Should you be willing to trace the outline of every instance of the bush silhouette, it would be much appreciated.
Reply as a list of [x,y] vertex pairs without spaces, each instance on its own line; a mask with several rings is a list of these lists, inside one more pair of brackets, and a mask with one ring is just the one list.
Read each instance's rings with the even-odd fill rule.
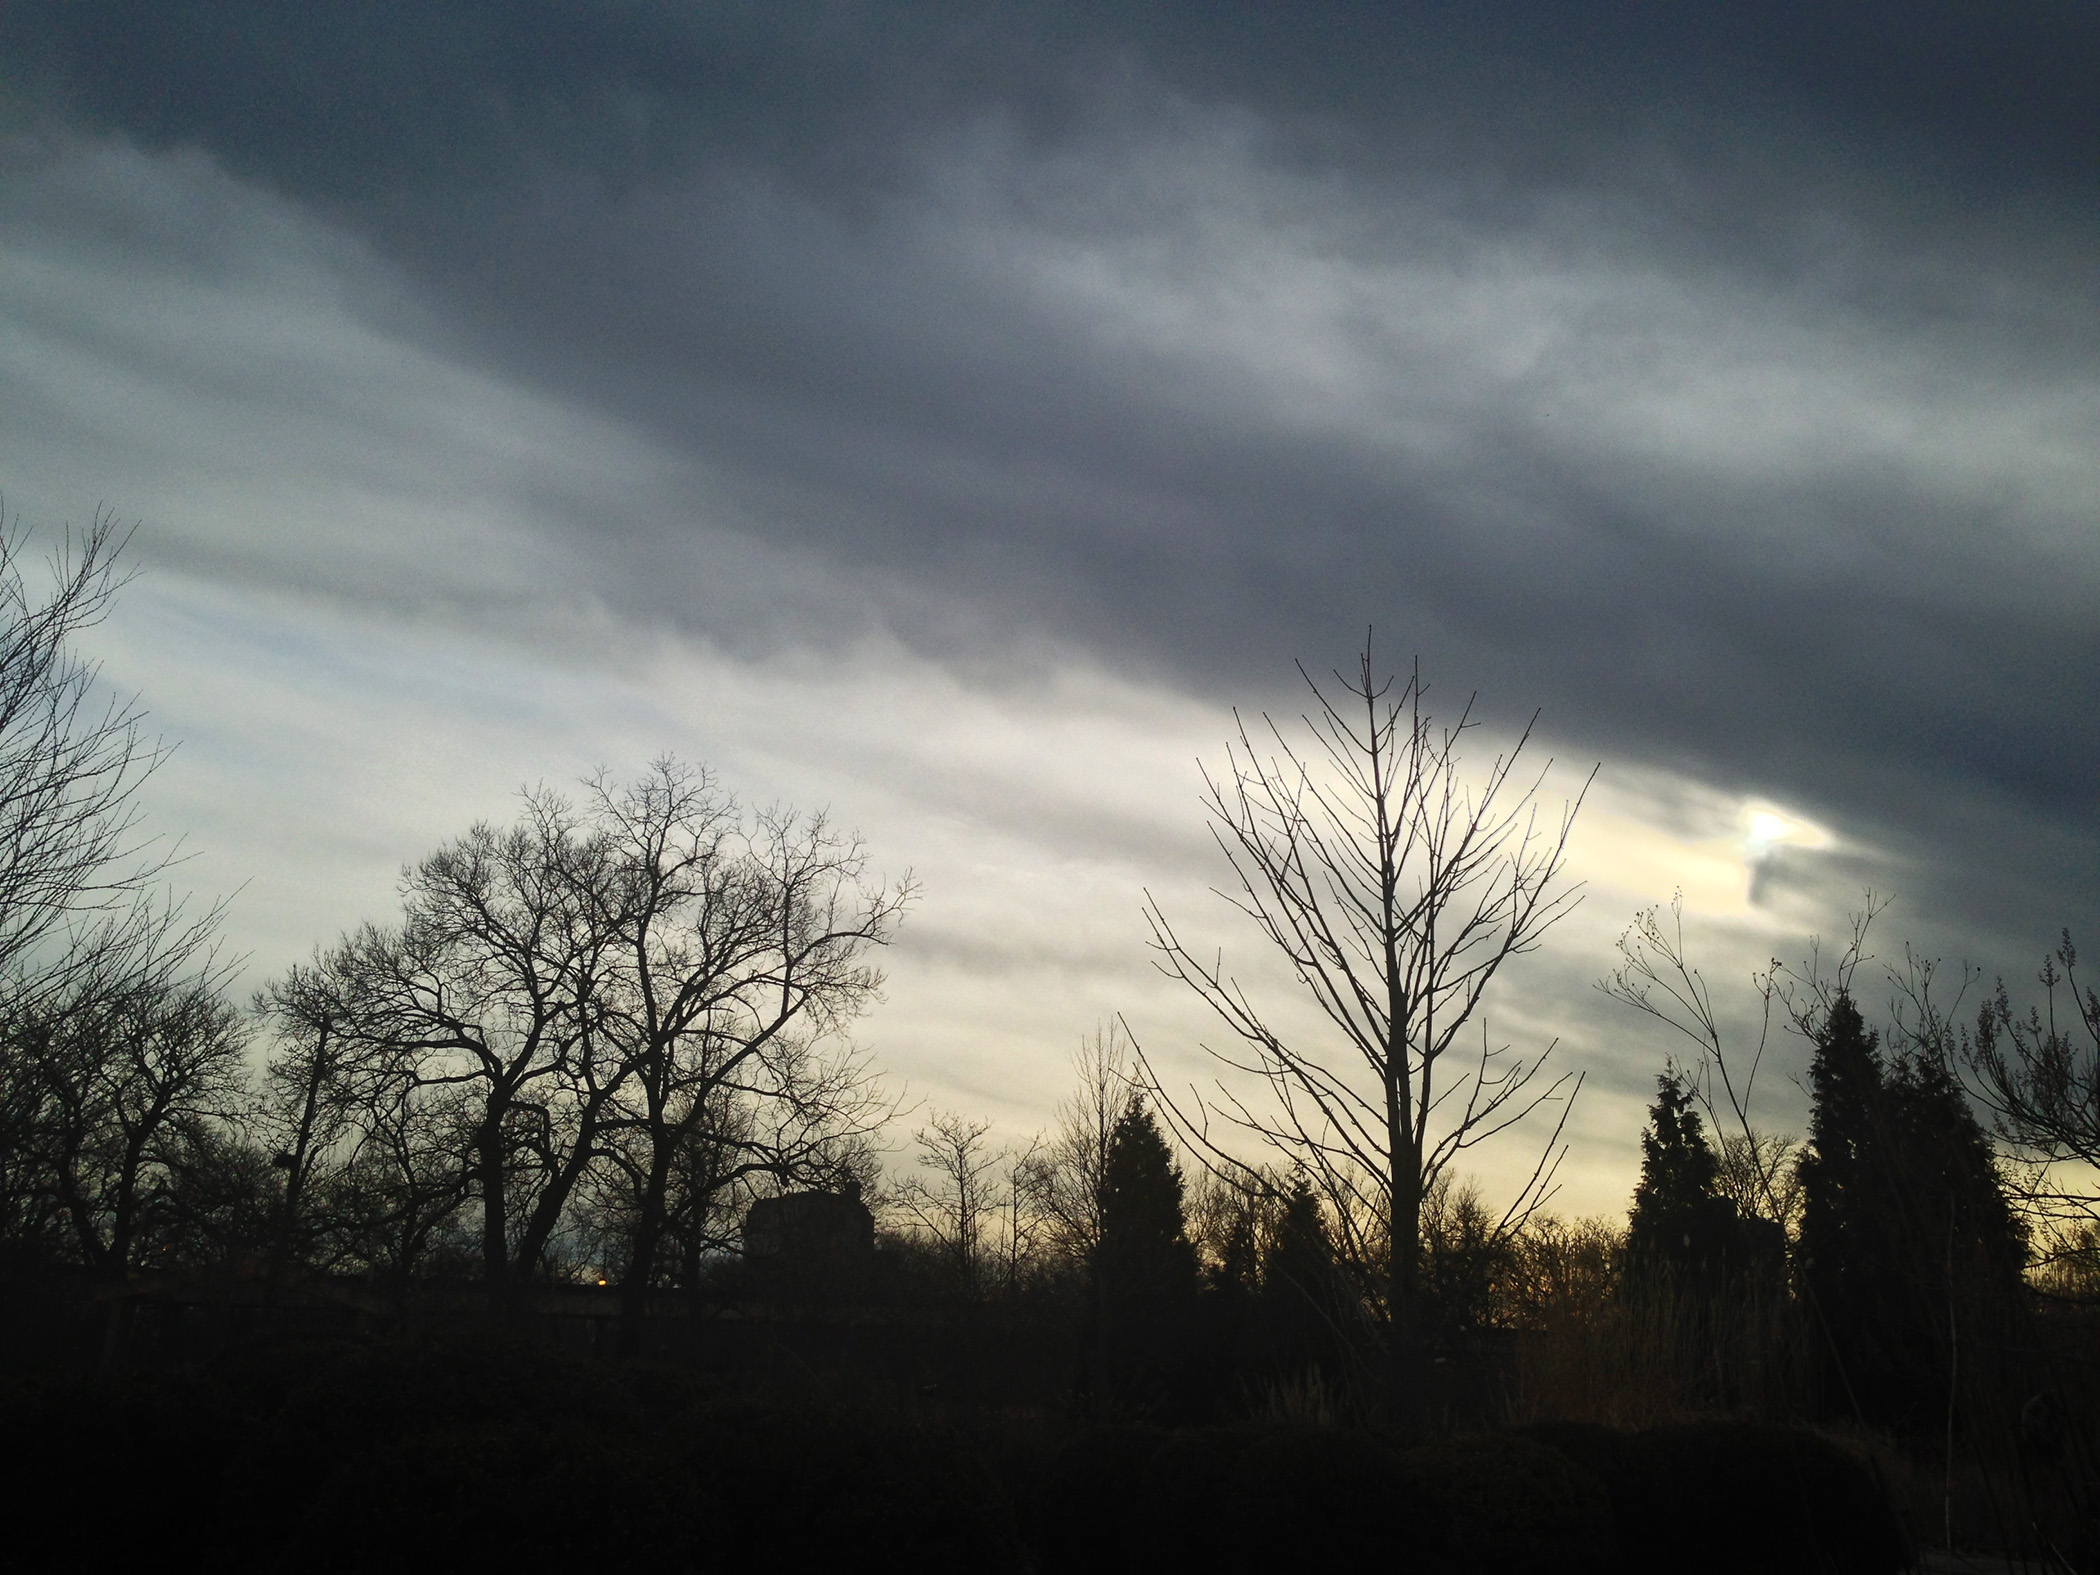
[[[1055,1571],[1247,1571],[1359,1564],[1400,1575],[1521,1570],[1895,1575],[1907,1550],[1872,1472],[1838,1446],[1807,1430],[1715,1421],[1629,1434],[1569,1424],[1395,1449],[1378,1437],[1342,1429],[1251,1423],[1173,1433],[1137,1426],[1095,1428],[1054,1447],[1058,1426],[1042,1418],[966,1424],[771,1390],[734,1390],[694,1373],[587,1364],[486,1340],[474,1347],[294,1346],[252,1353],[236,1373],[0,1385],[0,1428],[37,1444],[11,1480],[43,1525],[66,1528],[75,1564],[112,1567],[170,1547],[227,1571],[572,1566],[711,1567],[733,1563],[1009,1568]],[[1032,1504],[1032,1524],[1017,1523],[1015,1503]]]
[[1230,1483],[1232,1513],[1226,1529],[1247,1570],[1287,1568],[1309,1558],[1327,1561],[1373,1560],[1381,1567],[1407,1569],[1408,1547],[1395,1545],[1404,1527],[1422,1527],[1422,1516],[1411,1506],[1402,1514],[1403,1487],[1391,1451],[1370,1436],[1345,1430],[1278,1426],[1255,1431],[1233,1465]]
[[1435,1504],[1413,1505],[1390,1449],[1368,1435],[1344,1430],[1247,1424],[1166,1434],[1139,1428],[1103,1429],[1067,1444],[1048,1474],[1043,1519],[1045,1568],[1055,1570],[1144,1570],[1267,1571],[1313,1561],[1374,1558],[1383,1569],[1406,1571],[1424,1538],[1442,1535]]
[[237,1375],[17,1384],[0,1389],[0,1428],[39,1447],[12,1479],[43,1525],[64,1529],[73,1563],[110,1568],[171,1547],[223,1570],[539,1568],[588,1562],[685,1568],[753,1555],[796,1568],[899,1552],[930,1567],[1017,1565],[1021,1546],[1008,1494],[961,1428],[777,1395],[726,1396],[690,1375],[587,1365],[492,1341],[482,1351],[315,1347],[262,1353]]
[[19,1536],[32,1522],[63,1531],[68,1564],[83,1568],[114,1568],[151,1548],[215,1546],[234,1507],[227,1502],[228,1465],[244,1438],[241,1419],[211,1386],[192,1379],[139,1375],[112,1383],[33,1381],[0,1388],[0,1432],[21,1451],[8,1473],[14,1533]]
[[1909,1566],[1907,1543],[1886,1494],[1864,1463],[1823,1437],[1806,1429],[1714,1420],[1626,1433],[1580,1424],[1546,1424],[1524,1430],[1525,1437],[1563,1452],[1601,1481],[1612,1507],[1625,1569],[1632,1575],[1665,1575],[1696,1568],[1720,1575],[1786,1575],[1810,1569],[1836,1575],[1890,1575]]
[[1158,1542],[1157,1516],[1140,1489],[1147,1466],[1164,1445],[1169,1435],[1153,1427],[1125,1426],[1090,1429],[1056,1451],[1045,1467],[1036,1500],[1037,1538],[1049,1570],[1112,1571],[1149,1569],[1150,1551]]
[[1440,1537],[1426,1548],[1425,1568],[1469,1575],[1493,1575],[1550,1568],[1573,1575],[1613,1573],[1620,1565],[1614,1510],[1603,1483],[1556,1450],[1521,1437],[1496,1435],[1436,1442],[1411,1449],[1398,1462],[1400,1481],[1411,1498],[1437,1506]]

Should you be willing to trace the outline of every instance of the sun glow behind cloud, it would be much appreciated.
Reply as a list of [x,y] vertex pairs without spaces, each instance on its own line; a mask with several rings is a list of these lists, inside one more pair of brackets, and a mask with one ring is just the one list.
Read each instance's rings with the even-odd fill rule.
[[1837,836],[1819,824],[1763,800],[1737,801],[1695,780],[1662,773],[1606,769],[1585,808],[1569,866],[1590,887],[1591,902],[1617,909],[1643,906],[1681,893],[1688,912],[1742,929],[1791,930],[1805,917],[1791,908],[1783,912],[1760,898],[1759,875],[1777,850],[1830,851],[1839,846]]
[[1743,844],[1748,858],[1753,861],[1761,859],[1778,846],[1794,846],[1816,850],[1827,849],[1835,843],[1834,835],[1824,828],[1761,802],[1753,802],[1744,806],[1742,813],[1744,831]]

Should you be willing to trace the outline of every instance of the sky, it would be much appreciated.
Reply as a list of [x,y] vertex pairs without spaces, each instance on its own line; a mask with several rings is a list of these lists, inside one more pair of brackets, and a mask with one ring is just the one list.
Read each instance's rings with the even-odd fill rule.
[[[944,5],[20,0],[0,13],[0,498],[45,542],[107,510],[136,523],[133,582],[91,652],[177,748],[148,799],[197,892],[231,895],[226,934],[251,988],[394,903],[399,869],[538,784],[633,773],[664,752],[708,765],[747,802],[823,807],[924,890],[888,955],[888,997],[857,1032],[913,1106],[979,1113],[1016,1144],[1049,1121],[1080,1038],[1121,1012],[1170,1078],[1201,1078],[1216,1032],[1145,951],[1144,894],[1302,1026],[1287,979],[1209,889],[1224,876],[1198,798],[1240,715],[1292,724],[1308,699],[1296,669],[1419,660],[1445,715],[1476,695],[1481,764],[1529,721],[1549,811],[1598,769],[1570,846],[1584,902],[1490,1001],[1492,1038],[1584,1072],[1559,1207],[1622,1210],[1666,1037],[1594,989],[1630,916],[1683,891],[1689,934],[1733,1028],[1754,1033],[1750,970],[1842,932],[1868,887],[1887,898],[1874,949],[1971,962],[2021,991],[2061,928],[2100,933],[2100,12],[2063,0],[1983,4]],[[1806,1047],[1782,1040],[1759,1088],[1761,1120],[1798,1124]],[[1523,1137],[1474,1157],[1491,1194],[1530,1166]]]

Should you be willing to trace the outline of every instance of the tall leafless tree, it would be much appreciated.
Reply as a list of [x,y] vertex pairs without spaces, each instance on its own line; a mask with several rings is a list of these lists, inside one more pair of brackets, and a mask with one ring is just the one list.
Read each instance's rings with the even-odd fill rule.
[[624,892],[603,836],[581,824],[573,806],[556,794],[527,793],[522,823],[505,831],[482,824],[403,874],[404,919],[397,927],[366,926],[323,955],[299,988],[340,1002],[344,1014],[330,1025],[339,1052],[362,1063],[356,1081],[401,1096],[456,1090],[472,1135],[465,1163],[480,1214],[482,1273],[493,1311],[506,1316],[541,1263],[583,1174],[596,1158],[613,1097],[631,1069],[630,1048],[607,1030],[607,991]]
[[1101,1237],[1107,1166],[1116,1127],[1132,1107],[1138,1093],[1138,1068],[1122,1024],[1104,1024],[1082,1042],[1073,1062],[1078,1086],[1056,1109],[1057,1124],[1043,1154],[1043,1194],[1053,1245],[1067,1262],[1090,1273]]
[[711,1196],[760,1175],[780,1184],[833,1178],[894,1109],[842,1032],[878,993],[882,977],[866,955],[889,940],[913,891],[909,878],[891,887],[868,880],[862,844],[835,831],[824,818],[777,811],[748,815],[707,774],[665,758],[626,788],[599,778],[591,792],[591,815],[616,875],[609,917],[614,943],[604,990],[604,1029],[629,1069],[610,1122],[621,1134],[607,1150],[628,1177],[629,1228],[623,1276],[623,1347],[632,1350],[676,1202],[689,1215],[705,1215]]
[[132,1304],[123,1282],[193,1224],[200,1180],[219,1179],[231,1152],[226,1126],[246,1102],[245,1023],[223,996],[224,973],[211,946],[218,910],[192,922],[175,906],[156,905],[141,897],[133,908],[84,925],[73,919],[63,948],[42,956],[36,968],[15,967],[0,983],[0,1040],[10,1111],[25,1118],[6,1138],[11,1226],[33,1225],[36,1247],[75,1259],[111,1285],[103,1363],[112,1370],[123,1362]]
[[[505,831],[482,825],[405,873],[400,925],[364,928],[267,994],[284,1049],[276,1069],[288,1197],[324,1162],[337,1165],[349,1200],[374,1204],[390,1256],[416,1251],[466,1189],[480,1213],[482,1272],[495,1310],[507,1313],[585,1201],[600,1228],[617,1215],[628,1343],[632,1343],[667,1230],[701,1226],[717,1195],[761,1174],[783,1184],[851,1167],[859,1140],[889,1117],[890,1107],[841,1031],[881,985],[864,952],[888,940],[912,888],[867,883],[862,847],[818,817],[745,813],[704,774],[665,759],[630,787],[595,779],[581,808],[546,790],[525,795],[523,820]],[[446,1125],[466,1128],[454,1151],[458,1188],[429,1164]]]
[[[67,537],[50,558],[47,587],[36,586],[26,564],[31,538],[18,524],[0,518],[0,973],[14,970],[70,917],[129,908],[166,866],[137,824],[136,791],[166,753],[144,735],[136,702],[103,692],[97,666],[76,650],[77,637],[100,622],[128,576],[119,567],[126,536],[109,513],[101,511],[82,535]],[[84,962],[76,947],[59,953]]]
[[[1205,774],[1212,832],[1234,875],[1224,899],[1283,957],[1326,1021],[1326,1033],[1302,1038],[1253,999],[1220,957],[1196,952],[1149,897],[1146,910],[1159,967],[1208,1003],[1237,1045],[1211,1054],[1260,1093],[1223,1081],[1181,1103],[1159,1095],[1186,1142],[1212,1166],[1258,1175],[1231,1135],[1234,1131],[1311,1178],[1330,1208],[1342,1257],[1387,1335],[1392,1405],[1413,1406],[1418,1387],[1409,1376],[1420,1353],[1423,1199],[1462,1153],[1558,1100],[1560,1121],[1500,1222],[1509,1229],[1547,1196],[1578,1077],[1539,1078],[1552,1047],[1528,1059],[1491,1046],[1482,1009],[1504,964],[1535,947],[1579,895],[1561,876],[1580,794],[1543,822],[1536,807],[1545,771],[1519,776],[1532,729],[1469,777],[1460,748],[1475,727],[1470,700],[1449,724],[1433,718],[1419,667],[1400,680],[1378,674],[1367,643],[1352,677],[1337,673],[1332,693],[1303,672],[1314,701],[1299,744],[1265,716],[1257,738],[1243,720],[1221,775]],[[1460,1036],[1479,1033],[1479,1052],[1464,1052]]]
[[972,1296],[984,1288],[982,1264],[988,1226],[995,1220],[1000,1200],[999,1170],[1003,1154],[987,1140],[990,1123],[955,1113],[935,1112],[913,1137],[918,1149],[918,1173],[907,1178],[896,1191],[894,1202],[915,1229],[931,1242],[959,1292]]
[[[107,512],[99,512],[85,532],[63,538],[40,576],[33,570],[31,534],[0,515],[0,995],[5,997],[5,1031],[0,1033],[0,1225],[11,1244],[61,1252],[78,1243],[78,1220],[59,1204],[52,1166],[54,1146],[65,1147],[65,1078],[56,1062],[59,1024],[80,1024],[91,989],[125,988],[136,998],[141,959],[166,956],[172,916],[154,904],[149,890],[168,861],[138,827],[137,790],[166,752],[145,736],[136,702],[103,691],[97,667],[77,651],[78,637],[101,621],[127,577],[119,565],[126,536]],[[70,1029],[64,1039],[79,1052],[88,1042]]]
[[96,926],[77,945],[78,956],[57,972],[65,985],[7,1003],[7,1032],[40,1096],[36,1154],[81,1261],[115,1280],[137,1266],[182,1167],[182,1150],[208,1127],[235,1113],[245,1097],[244,1022],[222,996],[223,972],[209,949],[214,916],[186,924],[179,912],[162,909]]
[[253,1013],[274,1042],[248,1125],[268,1156],[276,1179],[267,1236],[273,1276],[295,1263],[315,1267],[355,1266],[386,1282],[399,1282],[417,1273],[434,1238],[449,1227],[471,1190],[471,1101],[458,1087],[425,1085],[414,1062],[360,1040],[358,1015],[342,997],[343,977],[318,963],[295,968],[256,997]]
[[269,1232],[270,1268],[273,1280],[281,1276],[291,1261],[312,1259],[327,1226],[315,1217],[314,1200],[333,1163],[347,1157],[354,1131],[355,1105],[346,1095],[337,1028],[341,1013],[320,993],[326,982],[298,969],[257,997],[253,1015],[276,1032],[277,1048],[266,1065],[253,1123],[278,1175]]

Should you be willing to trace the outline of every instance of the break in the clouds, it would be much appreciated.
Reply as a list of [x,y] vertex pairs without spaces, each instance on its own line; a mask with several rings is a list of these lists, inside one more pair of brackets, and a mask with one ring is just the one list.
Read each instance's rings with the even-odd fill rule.
[[273,921],[252,943],[272,966],[383,903],[390,868],[531,780],[676,750],[712,759],[751,793],[835,802],[929,884],[873,1036],[925,1083],[1027,1118],[1055,1089],[1057,1048],[1115,1006],[1171,1010],[1145,974],[1134,913],[1140,884],[1204,896],[1192,757],[1221,743],[1227,703],[1289,705],[1290,660],[1338,661],[1367,627],[1510,726],[1538,705],[1555,752],[1606,769],[1579,846],[1593,901],[1511,1004],[1527,1033],[1561,1032],[1631,1098],[1657,1059],[1586,991],[1628,906],[1680,887],[1747,959],[1835,921],[1862,881],[1897,890],[1896,924],[2010,970],[2065,923],[2090,926],[2100,862],[2100,226],[2099,23],[2066,6],[1294,7],[73,4],[8,8],[0,207],[0,476],[11,510],[51,525],[105,502],[147,522],[138,551],[155,572],[110,659],[189,743],[176,780],[213,860]]

